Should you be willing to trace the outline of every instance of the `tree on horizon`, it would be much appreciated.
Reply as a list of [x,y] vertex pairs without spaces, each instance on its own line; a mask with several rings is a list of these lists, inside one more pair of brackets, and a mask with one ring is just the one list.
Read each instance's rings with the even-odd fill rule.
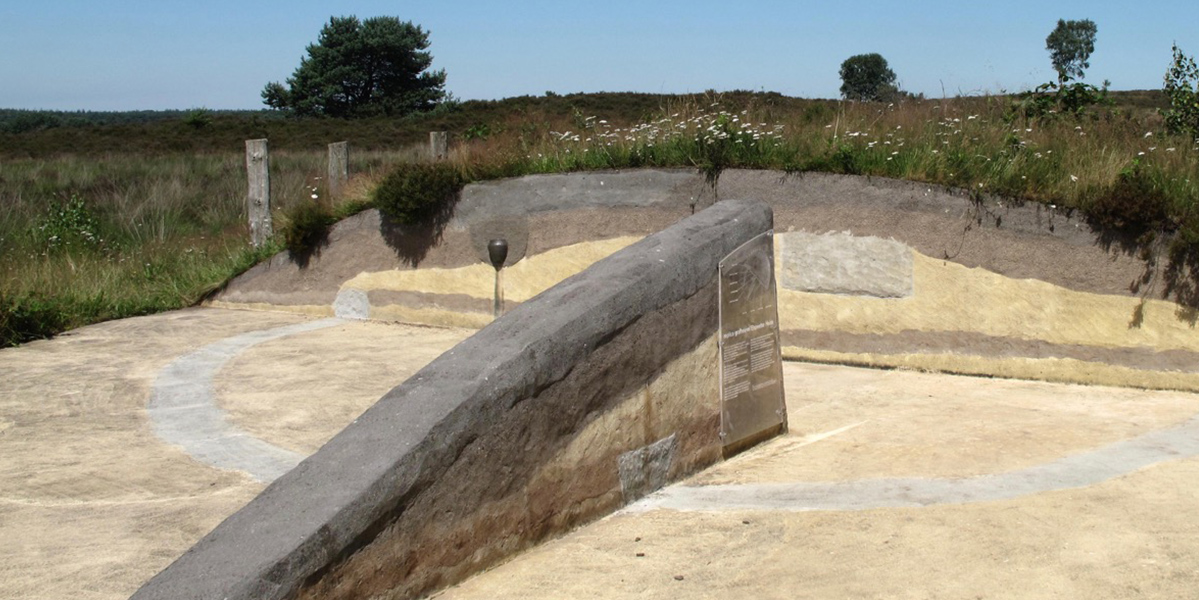
[[889,67],[887,61],[877,52],[852,56],[841,63],[840,76],[843,82],[840,91],[843,97],[850,100],[867,101],[887,100],[898,94],[897,76]]
[[1089,66],[1089,57],[1093,51],[1097,33],[1097,25],[1089,19],[1067,21],[1060,18],[1056,26],[1046,39],[1046,48],[1050,53],[1051,61],[1061,83],[1071,79],[1082,79],[1085,75],[1085,71]]
[[426,50],[429,46],[428,32],[412,22],[386,16],[369,18],[361,21],[355,16],[334,17],[322,28],[317,43],[308,45],[306,55],[285,86],[277,82],[268,83],[262,93],[264,103],[272,108],[289,111],[299,116],[323,116],[345,118],[380,116],[399,116],[431,109],[447,96],[444,90],[446,75],[444,70],[429,71],[433,56]]

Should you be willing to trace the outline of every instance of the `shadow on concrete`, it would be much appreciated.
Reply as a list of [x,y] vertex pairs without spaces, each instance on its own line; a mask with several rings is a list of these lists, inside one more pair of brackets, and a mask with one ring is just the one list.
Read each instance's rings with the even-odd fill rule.
[[380,233],[387,245],[394,250],[398,258],[407,266],[415,268],[425,259],[431,249],[441,242],[445,229],[453,216],[461,195],[460,190],[448,198],[418,223],[412,224],[399,223],[381,212]]
[[1193,328],[1199,321],[1199,250],[1193,247],[1185,248],[1180,244],[1170,253],[1165,269],[1163,297],[1172,298],[1179,306],[1176,316],[1181,320],[1187,321]]
[[1170,301],[1178,305],[1176,317],[1194,327],[1199,323],[1199,250],[1182,240],[1180,233],[1157,230],[1116,228],[1092,218],[1086,218],[1087,223],[1096,234],[1096,242],[1107,254],[1131,256],[1143,263],[1142,273],[1129,285],[1129,291],[1141,297],[1142,301],[1134,310],[1129,325],[1130,329],[1139,327],[1144,317],[1144,300],[1156,294],[1161,300]]
[[307,269],[313,259],[319,259],[323,249],[331,244],[328,238],[328,228],[320,237],[312,240],[301,249],[288,249],[288,258],[302,270]]

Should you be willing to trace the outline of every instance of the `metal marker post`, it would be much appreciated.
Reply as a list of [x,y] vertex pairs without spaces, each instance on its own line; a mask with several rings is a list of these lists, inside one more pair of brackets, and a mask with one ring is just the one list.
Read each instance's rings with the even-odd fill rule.
[[498,318],[502,315],[503,298],[501,270],[506,260],[508,253],[508,242],[504,239],[493,239],[488,244],[488,250],[489,258],[496,271],[493,309],[494,317]]

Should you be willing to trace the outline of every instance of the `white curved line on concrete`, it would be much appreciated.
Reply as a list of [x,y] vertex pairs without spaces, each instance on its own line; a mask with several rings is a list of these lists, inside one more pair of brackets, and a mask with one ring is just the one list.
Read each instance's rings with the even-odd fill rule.
[[896,508],[1006,500],[1038,493],[1090,486],[1165,461],[1199,456],[1199,417],[1193,417],[1181,426],[1153,432],[1086,452],[1020,470],[959,479],[909,478],[889,478],[834,482],[766,483],[668,487],[625,508],[631,513],[659,509],[705,512],[760,510],[787,511],[850,511],[883,508]]
[[231,424],[225,412],[216,405],[214,377],[229,360],[254,345],[295,334],[329,327],[344,322],[333,318],[245,333],[210,344],[177,359],[162,369],[155,380],[147,409],[154,433],[165,442],[178,446],[198,461],[220,468],[245,471],[259,481],[268,483],[290,470],[305,457],[301,454],[281,448],[254,437]]

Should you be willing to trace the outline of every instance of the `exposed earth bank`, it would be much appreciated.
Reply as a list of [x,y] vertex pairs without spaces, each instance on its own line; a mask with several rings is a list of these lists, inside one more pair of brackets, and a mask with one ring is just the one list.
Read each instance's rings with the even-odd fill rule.
[[418,227],[394,227],[372,210],[339,223],[318,255],[300,261],[284,252],[232,282],[212,304],[475,328],[490,323],[494,272],[486,260],[486,241],[503,237],[513,247],[504,270],[505,308],[510,308],[615,251],[717,201],[736,198],[767,201],[774,209],[781,326],[786,357],[826,362],[920,369],[1058,381],[1199,391],[1199,340],[1194,309],[1164,299],[1167,278],[1111,232],[1095,230],[1077,214],[1040,204],[1016,204],[925,184],[865,177],[738,170],[724,171],[715,190],[692,170],[636,170],[522,177],[466,186],[446,222]]

